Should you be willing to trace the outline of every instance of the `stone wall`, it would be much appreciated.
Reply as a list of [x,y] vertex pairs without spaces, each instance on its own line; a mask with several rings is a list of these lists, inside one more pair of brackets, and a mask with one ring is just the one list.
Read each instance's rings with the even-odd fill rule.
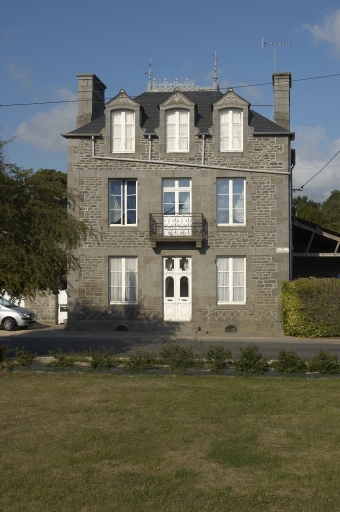
[[41,324],[50,325],[56,325],[58,322],[58,295],[53,294],[47,292],[45,295],[40,293],[36,294],[35,298],[31,298],[25,299],[25,307],[30,310],[34,312],[37,318],[37,322]]

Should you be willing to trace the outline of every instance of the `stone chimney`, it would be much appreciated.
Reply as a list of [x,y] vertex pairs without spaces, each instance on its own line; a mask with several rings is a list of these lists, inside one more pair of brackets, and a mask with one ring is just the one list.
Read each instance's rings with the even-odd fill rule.
[[274,122],[285,129],[290,130],[290,99],[291,77],[291,72],[275,72],[272,76],[273,80],[274,96]]
[[90,122],[104,114],[105,96],[105,91],[106,87],[100,79],[94,74],[77,74],[78,80],[78,104],[77,127],[78,128]]

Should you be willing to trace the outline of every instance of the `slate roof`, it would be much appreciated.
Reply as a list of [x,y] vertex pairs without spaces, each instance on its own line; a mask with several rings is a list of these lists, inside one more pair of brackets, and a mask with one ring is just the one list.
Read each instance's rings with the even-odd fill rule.
[[[212,104],[223,95],[222,91],[200,91],[182,92],[185,96],[196,104],[196,118],[195,123],[200,133],[207,133],[212,124]],[[172,92],[146,92],[133,99],[142,106],[141,127],[148,133],[152,133],[159,125],[159,110],[158,105],[170,96]],[[249,124],[254,129],[254,133],[276,133],[289,134],[290,132],[256,112],[250,109],[249,114]],[[81,127],[66,134],[61,134],[66,137],[69,136],[73,137],[82,136],[100,135],[101,131],[105,125],[105,115],[104,115]]]

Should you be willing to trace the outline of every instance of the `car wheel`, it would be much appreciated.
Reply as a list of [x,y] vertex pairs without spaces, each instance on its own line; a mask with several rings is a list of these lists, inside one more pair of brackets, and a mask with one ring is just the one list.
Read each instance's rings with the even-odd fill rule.
[[2,324],[5,330],[8,331],[12,331],[15,329],[16,323],[14,319],[12,318],[9,317],[5,318]]

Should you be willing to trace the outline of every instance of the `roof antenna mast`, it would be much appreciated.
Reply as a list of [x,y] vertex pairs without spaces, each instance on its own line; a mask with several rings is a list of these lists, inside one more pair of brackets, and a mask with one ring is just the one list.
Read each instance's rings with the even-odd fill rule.
[[147,91],[151,91],[152,89],[152,77],[155,75],[152,72],[151,63],[151,59],[150,57],[149,64],[149,68],[148,72],[145,72],[146,75],[148,75],[148,84]]
[[286,42],[265,42],[265,40],[263,38],[261,45],[263,50],[266,46],[270,46],[273,47],[274,53],[274,73],[276,70],[276,48],[277,46],[286,45],[290,45],[291,43],[290,41]]
[[218,90],[218,86],[217,81],[218,78],[217,73],[217,58],[216,51],[215,49],[215,53],[212,57],[214,61],[214,67],[213,84],[213,90]]

